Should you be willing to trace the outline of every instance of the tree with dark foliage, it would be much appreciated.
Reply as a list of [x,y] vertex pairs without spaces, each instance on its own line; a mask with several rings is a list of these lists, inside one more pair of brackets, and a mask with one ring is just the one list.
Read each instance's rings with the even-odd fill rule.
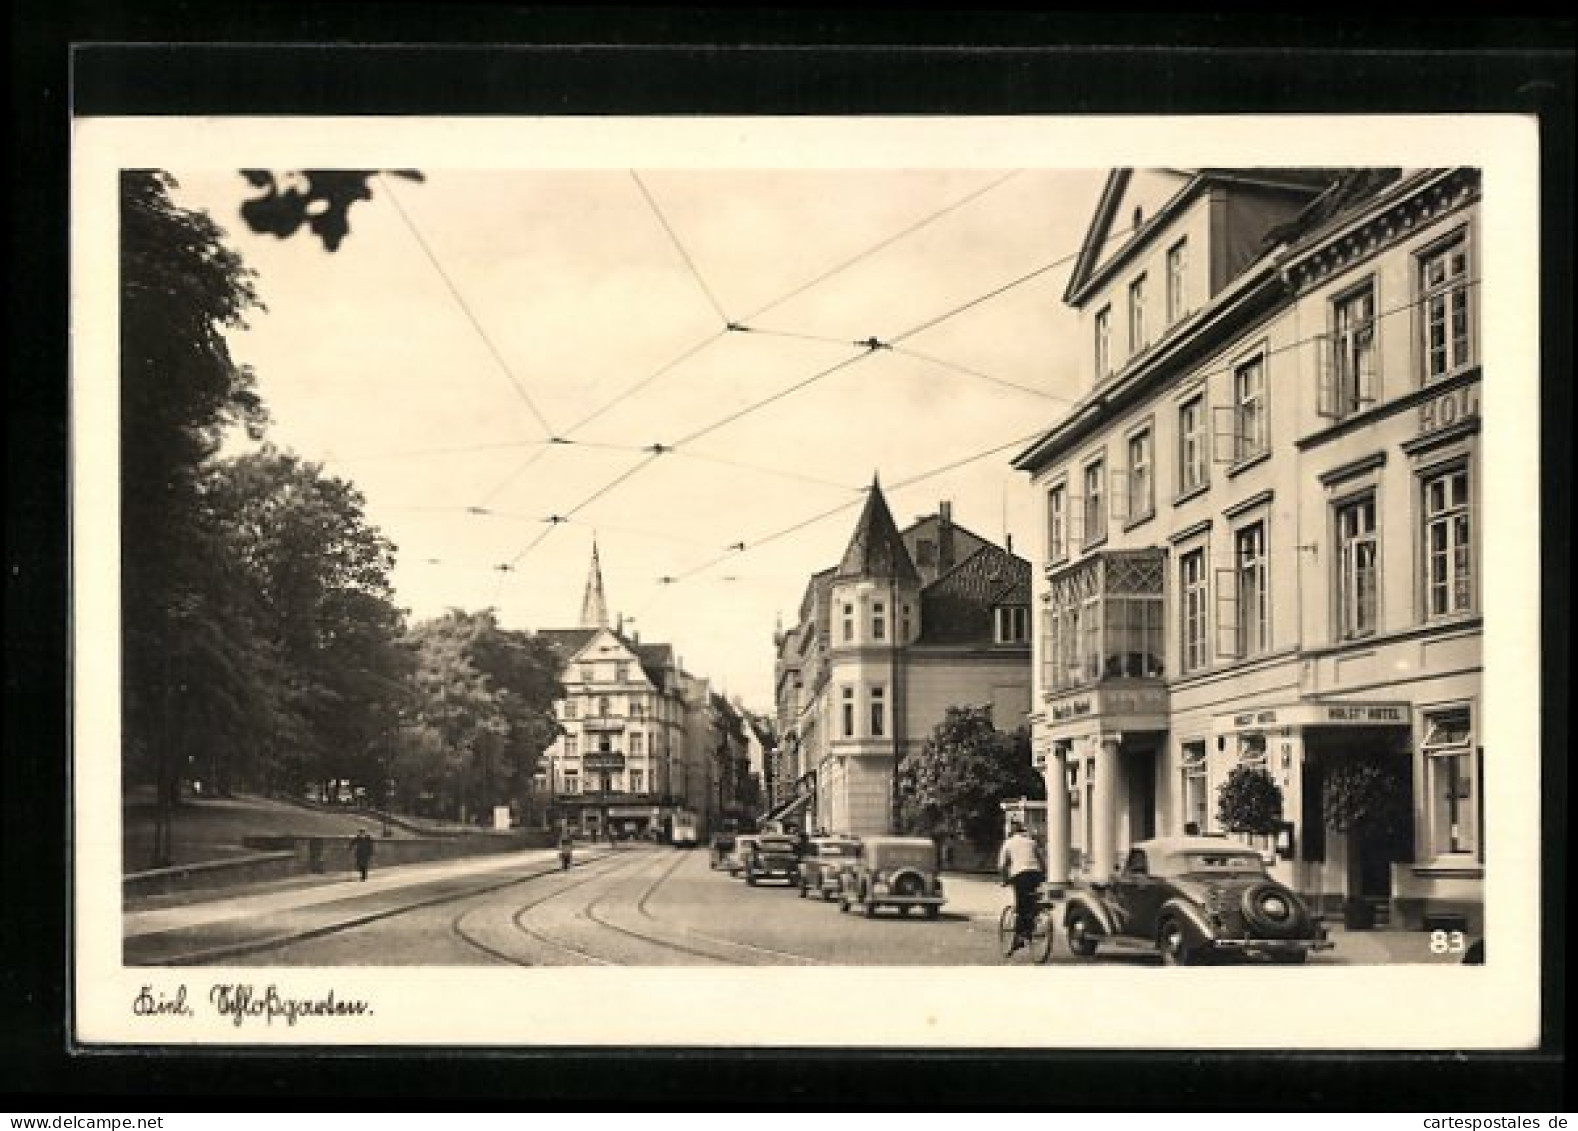
[[1002,837],[1002,800],[1023,797],[1038,799],[1045,796],[1045,781],[1032,764],[1028,734],[1023,728],[1011,734],[997,730],[993,724],[991,707],[950,707],[920,751],[906,756],[898,769],[902,827],[910,833],[963,841],[980,848],[993,845]]
[[[278,177],[270,170],[246,169],[240,173],[260,194],[242,204],[242,217],[255,232],[288,239],[304,225],[318,237],[327,251],[335,252],[349,231],[349,211],[354,202],[372,199],[371,179],[381,174],[373,170],[308,170],[285,173]],[[392,170],[388,175],[419,182],[423,180],[422,174],[414,170]]]

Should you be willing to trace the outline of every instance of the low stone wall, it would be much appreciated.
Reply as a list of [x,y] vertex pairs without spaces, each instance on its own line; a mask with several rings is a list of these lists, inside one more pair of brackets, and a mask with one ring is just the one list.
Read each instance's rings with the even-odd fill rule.
[[[123,879],[124,898],[228,887],[302,875],[348,872],[354,869],[349,837],[260,836],[244,838],[245,846],[260,850],[252,855],[127,874]],[[480,833],[428,838],[374,838],[373,868],[549,847],[554,841],[548,832],[536,830],[517,830],[506,833]]]
[[123,895],[128,898],[221,887],[285,878],[300,873],[299,861],[295,851],[271,851],[248,856],[180,865],[128,874],[123,878]]

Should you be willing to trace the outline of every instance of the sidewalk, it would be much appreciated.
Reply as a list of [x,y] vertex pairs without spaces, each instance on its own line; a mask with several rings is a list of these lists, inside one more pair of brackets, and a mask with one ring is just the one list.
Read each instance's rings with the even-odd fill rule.
[[[376,868],[365,882],[358,880],[355,873],[342,871],[147,898],[126,904],[123,915],[123,934],[129,939],[276,914],[453,879],[539,865],[557,868],[557,852],[553,849],[531,849],[518,852]],[[574,856],[577,866],[607,855],[612,849],[579,848]]]
[[[1328,919],[1325,924],[1329,937],[1335,945],[1332,951],[1323,952],[1343,964],[1441,964],[1442,959],[1430,953],[1428,932],[1389,929],[1362,931],[1347,931],[1337,922]],[[1003,907],[1012,901],[1011,889],[1000,885],[996,877],[983,874],[945,872],[942,877],[947,903],[944,910],[985,922],[996,923]]]

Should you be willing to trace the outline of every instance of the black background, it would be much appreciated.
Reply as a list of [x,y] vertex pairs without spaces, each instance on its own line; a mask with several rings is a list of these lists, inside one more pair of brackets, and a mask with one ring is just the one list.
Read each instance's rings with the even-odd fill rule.
[[[1518,17],[1072,14],[1013,10],[534,9],[468,4],[234,4],[203,11],[187,3],[57,4],[28,0],[12,7],[6,491],[6,648],[0,896],[0,1090],[10,1111],[351,1110],[622,1108],[973,1110],[1545,1111],[1564,1110],[1566,806],[1571,454],[1573,22]],[[68,148],[71,114],[1171,114],[1380,112],[1523,113],[1538,117],[1542,148],[1543,537],[1545,717],[1543,1048],[1520,1054],[1083,1053],[686,1050],[522,1053],[517,1050],[168,1051],[71,1049],[69,1022],[69,689],[66,473]],[[1157,993],[1158,1045],[1189,1032]],[[1319,992],[1290,978],[1289,994]]]

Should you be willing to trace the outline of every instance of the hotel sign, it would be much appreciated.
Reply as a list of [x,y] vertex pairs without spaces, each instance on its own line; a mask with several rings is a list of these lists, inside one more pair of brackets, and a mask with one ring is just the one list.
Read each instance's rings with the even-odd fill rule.
[[593,752],[582,756],[582,767],[589,772],[610,772],[624,770],[626,761],[624,754],[617,752]]
[[[1047,719],[1054,723],[1070,722],[1088,717],[1110,719],[1114,717],[1153,716],[1165,716],[1168,708],[1168,693],[1163,686],[1139,686],[1135,687],[1102,687],[1064,697],[1049,704],[1045,713]],[[1133,729],[1146,729],[1136,725]]]
[[1448,392],[1419,404],[1418,433],[1423,436],[1478,417],[1479,413],[1479,391],[1477,386],[1466,386]]
[[1326,726],[1407,726],[1411,720],[1411,709],[1407,703],[1365,703],[1327,704],[1305,703],[1284,706],[1252,709],[1218,717],[1216,729],[1221,732],[1252,731],[1280,728]]

